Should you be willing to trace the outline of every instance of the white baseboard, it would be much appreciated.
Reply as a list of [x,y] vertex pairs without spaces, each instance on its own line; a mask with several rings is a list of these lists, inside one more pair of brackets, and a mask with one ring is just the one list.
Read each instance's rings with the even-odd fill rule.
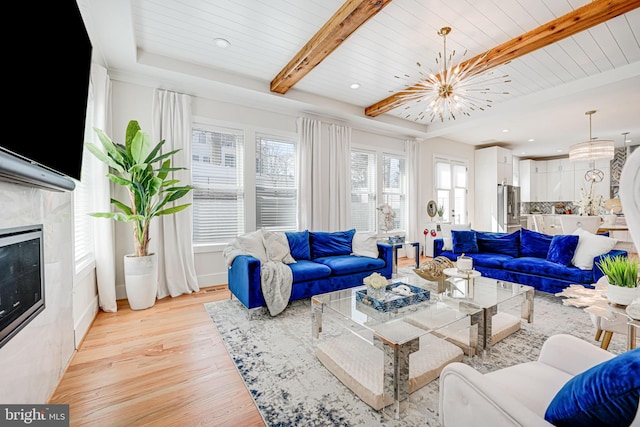
[[86,307],[82,314],[74,326],[74,345],[77,350],[84,337],[88,331],[99,310],[99,305],[98,296],[96,295]]

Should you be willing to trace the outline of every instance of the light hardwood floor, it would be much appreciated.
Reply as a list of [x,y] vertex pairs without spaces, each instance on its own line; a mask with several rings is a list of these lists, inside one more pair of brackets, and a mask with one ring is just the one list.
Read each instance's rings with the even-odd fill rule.
[[[99,312],[87,334],[68,366],[49,402],[70,404],[70,426],[181,426],[265,426],[264,422],[226,349],[218,332],[204,308],[204,303],[231,298],[226,285],[204,289],[193,294],[159,300],[154,307],[140,311],[131,310],[126,301],[118,301],[118,311],[114,313]],[[398,266],[413,266],[415,259],[399,258]]]
[[71,361],[49,402],[70,404],[70,426],[265,426],[263,420],[224,346],[221,338],[203,306],[205,302],[227,299],[231,296],[225,284],[193,294],[159,300],[153,308],[137,311],[131,310],[125,301],[118,301],[119,308],[116,313],[100,312]]

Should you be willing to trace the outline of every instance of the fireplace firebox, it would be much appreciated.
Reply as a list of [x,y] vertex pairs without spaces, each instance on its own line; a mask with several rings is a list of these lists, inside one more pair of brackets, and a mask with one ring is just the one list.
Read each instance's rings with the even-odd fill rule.
[[44,283],[44,260],[43,229],[42,225],[33,225],[0,230],[0,347],[4,346],[8,341],[40,313],[45,309]]

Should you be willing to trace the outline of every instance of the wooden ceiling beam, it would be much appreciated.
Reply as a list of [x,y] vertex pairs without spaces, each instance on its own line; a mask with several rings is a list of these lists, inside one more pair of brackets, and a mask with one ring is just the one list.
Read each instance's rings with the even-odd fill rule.
[[347,0],[340,8],[288,63],[271,82],[270,90],[277,93],[284,94],[312,70],[330,54],[355,31],[368,20],[393,0]]
[[[511,61],[517,58],[554,43],[640,7],[640,0],[595,0],[579,8],[526,33],[461,63],[461,66],[471,63],[486,55],[478,64],[478,67],[482,67],[485,71]],[[374,117],[390,111],[409,101],[402,97],[408,95],[411,90],[419,88],[414,85],[402,91],[396,93],[370,106],[365,108],[365,116]]]

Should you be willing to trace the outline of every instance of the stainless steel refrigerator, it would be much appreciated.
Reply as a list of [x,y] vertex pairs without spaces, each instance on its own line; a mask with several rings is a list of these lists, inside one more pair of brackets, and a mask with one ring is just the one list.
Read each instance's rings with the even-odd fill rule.
[[521,227],[520,216],[520,187],[511,185],[498,184],[498,227],[497,231],[510,233],[519,230]]

